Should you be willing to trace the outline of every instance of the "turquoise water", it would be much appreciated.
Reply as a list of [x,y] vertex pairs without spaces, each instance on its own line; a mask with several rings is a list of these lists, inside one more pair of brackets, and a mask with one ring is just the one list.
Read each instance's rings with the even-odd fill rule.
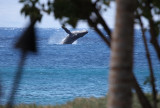
[[[90,29],[88,34],[71,45],[64,45],[60,44],[67,34],[61,29],[37,29],[38,41],[37,39],[38,47],[38,53],[35,55],[29,55],[25,63],[24,71],[21,83],[16,96],[16,103],[24,103],[49,104],[53,105],[58,104],[62,104],[72,100],[77,97],[90,97],[92,96],[97,97],[101,97],[106,95],[108,90],[108,77],[110,54],[110,50],[97,35],[94,30]],[[19,59],[19,53],[17,50],[13,49],[13,45],[18,36],[22,33],[24,29],[18,28],[0,28],[0,70],[1,80],[3,88],[3,93],[2,104],[6,104],[5,103],[8,97],[8,94],[11,88],[12,83]],[[144,85],[143,83],[145,79],[149,76],[148,64],[145,56],[145,52],[142,40],[140,31],[135,29],[135,36],[134,67],[134,71],[140,84],[142,88],[145,92],[151,92],[150,84]],[[157,57],[151,45],[150,50],[156,78],[157,89],[160,90],[160,86],[157,84],[160,84],[159,75],[160,77],[160,63],[157,59]],[[147,38],[149,42],[149,35],[147,32]]]

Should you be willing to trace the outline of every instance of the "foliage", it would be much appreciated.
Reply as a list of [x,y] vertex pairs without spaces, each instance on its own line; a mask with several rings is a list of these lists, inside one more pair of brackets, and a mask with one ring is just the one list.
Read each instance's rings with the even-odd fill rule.
[[92,11],[93,11],[91,3],[91,0],[55,0],[53,4],[54,10],[54,14],[56,18],[63,19],[61,18],[66,17],[68,18],[66,22],[64,23],[68,23],[70,24],[74,27],[75,27],[78,21],[78,20],[82,19],[86,19],[90,16]]
[[109,3],[111,3],[107,0],[97,0],[97,2],[93,3],[92,0],[55,0],[53,4],[54,9],[53,12],[54,12],[55,18],[57,18],[61,20],[63,20],[63,18],[67,18],[67,20],[62,23],[67,23],[73,26],[74,27],[76,27],[78,21],[81,20],[88,20],[88,18],[93,17],[93,13],[95,10],[95,6],[99,11],[105,8],[103,7],[105,6],[109,6]]
[[[45,3],[41,3],[40,0],[20,0],[19,2],[24,4],[23,8],[21,9],[21,13],[25,15],[30,17],[30,19],[36,19],[39,21],[41,21],[43,15],[43,11],[44,12],[48,14],[53,13],[55,18],[58,19],[64,24],[68,23],[74,27],[76,27],[77,24],[79,20],[88,20],[88,18],[90,18],[96,22],[97,25],[99,20],[98,17],[100,16],[95,15],[95,8],[100,12],[102,12],[107,9],[107,8],[110,4],[110,1],[112,0],[96,0],[94,3],[93,0],[49,0]],[[160,13],[160,2],[157,0],[137,0],[137,10],[139,15],[145,17],[148,21],[152,19],[153,19],[153,24],[156,38],[159,35],[160,31],[160,19],[156,18],[156,21],[153,16],[158,16]]]
[[25,16],[29,16],[30,18],[30,20],[36,20],[41,21],[42,15],[40,8],[38,8],[37,4],[39,4],[39,0],[20,0],[19,2],[24,4],[24,7],[21,9],[21,13],[25,15]]
[[[107,96],[99,98],[92,97],[88,98],[77,98],[72,101],[65,103],[67,104],[59,105],[52,106],[50,105],[42,106],[34,104],[23,104],[17,105],[13,108],[106,108],[107,104],[106,106],[107,102]],[[133,108],[141,108],[141,107],[140,103],[139,103],[136,95],[134,93],[133,100]],[[150,101],[151,99],[152,101],[151,96],[150,94],[146,94],[146,95]],[[160,101],[158,104],[158,107],[160,107]],[[4,106],[0,106],[0,108],[4,108]],[[160,95],[159,98],[160,100]]]
[[[40,3],[40,0],[20,0],[19,2],[24,4],[23,8],[21,9],[21,13],[25,15],[30,17],[30,19],[38,19],[38,21],[41,21],[42,15],[43,17],[42,13],[44,12],[48,14],[50,14],[52,11],[56,19],[60,19],[60,21],[64,24],[68,23],[74,27],[76,27],[77,24],[79,20],[86,20],[91,16],[93,11],[94,11],[93,4],[96,5],[91,1],[93,0],[52,0],[54,1],[48,0],[46,4],[42,3]],[[110,2],[109,0],[97,0],[97,8],[100,10],[106,10],[106,7],[104,6],[109,6]]]
[[[154,19],[154,16],[159,16],[160,12],[160,4],[159,0],[138,0],[138,8],[137,9],[140,15],[141,16],[145,17],[148,21]],[[153,25],[155,29],[156,33],[155,32],[156,36],[155,34],[156,37],[159,35],[160,31],[159,27],[160,29],[160,19],[155,19],[153,23]]]

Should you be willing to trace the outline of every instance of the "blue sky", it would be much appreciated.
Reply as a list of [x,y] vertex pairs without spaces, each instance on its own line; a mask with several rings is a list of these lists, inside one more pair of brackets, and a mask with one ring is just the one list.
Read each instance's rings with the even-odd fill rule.
[[[27,25],[28,19],[23,16],[25,15],[21,15],[20,12],[20,11],[22,7],[22,4],[19,3],[18,0],[1,0],[0,3],[0,27],[25,27],[26,23]],[[61,26],[61,25],[58,20],[55,20],[53,16],[54,15],[47,16],[49,15],[44,15],[44,16],[41,23],[36,25],[39,27],[44,28],[60,28]],[[114,26],[115,10],[115,4],[113,3],[111,3],[111,6],[106,13],[103,14],[104,18],[110,27],[113,28]],[[78,25],[79,28],[86,28],[88,27],[86,23],[86,22],[81,21]]]

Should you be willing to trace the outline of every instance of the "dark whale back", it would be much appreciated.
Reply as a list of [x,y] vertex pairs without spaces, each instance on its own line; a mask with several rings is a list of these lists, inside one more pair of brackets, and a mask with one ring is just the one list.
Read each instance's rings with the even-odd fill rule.
[[73,33],[69,35],[63,40],[62,44],[71,44],[78,39],[82,37],[89,32],[85,30],[86,31],[81,31],[71,32]]

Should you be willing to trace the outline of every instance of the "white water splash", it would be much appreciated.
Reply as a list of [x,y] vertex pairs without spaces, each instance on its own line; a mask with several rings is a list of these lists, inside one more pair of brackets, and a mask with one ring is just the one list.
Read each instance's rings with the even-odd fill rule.
[[61,43],[63,39],[63,37],[57,36],[51,36],[48,40],[48,44],[61,44]]
[[79,42],[77,40],[72,43],[73,44],[77,44]]
[[[49,38],[48,43],[49,44],[63,44],[64,41],[66,37],[64,38],[57,37],[59,38],[55,37],[57,36],[53,36]],[[72,43],[73,44],[77,44],[79,42],[77,40]]]
[[63,44],[66,37],[65,38],[64,37],[60,43],[61,44]]

